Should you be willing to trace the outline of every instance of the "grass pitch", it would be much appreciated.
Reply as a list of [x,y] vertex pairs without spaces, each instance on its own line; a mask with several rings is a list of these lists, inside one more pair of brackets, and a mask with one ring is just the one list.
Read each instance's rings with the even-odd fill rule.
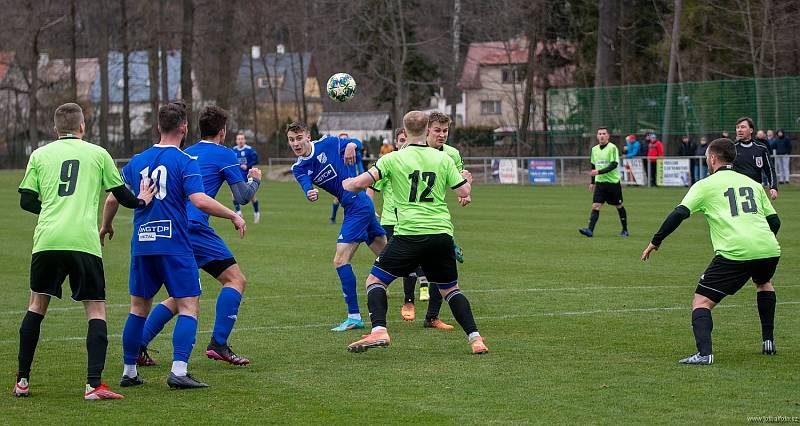
[[[713,256],[705,222],[700,214],[683,223],[647,264],[638,260],[642,250],[667,213],[680,201],[686,189],[626,189],[624,193],[632,237],[620,239],[618,218],[613,208],[604,207],[593,240],[577,234],[588,218],[591,195],[582,187],[479,186],[474,189],[473,204],[463,209],[452,205],[457,240],[465,249],[466,263],[459,266],[460,280],[491,353],[472,357],[461,329],[448,333],[421,328],[426,302],[417,302],[418,320],[412,323],[400,321],[401,283],[390,286],[389,327],[393,346],[353,355],[344,349],[361,332],[334,333],[328,330],[344,318],[345,308],[332,260],[338,227],[328,224],[330,197],[309,204],[295,184],[268,182],[261,188],[262,224],[249,226],[247,239],[239,240],[228,222],[213,222],[241,264],[249,282],[230,345],[254,363],[244,369],[205,359],[204,352],[213,324],[214,302],[221,286],[205,274],[198,339],[189,368],[192,373],[212,386],[206,390],[170,391],[165,384],[171,358],[171,322],[151,346],[160,365],[139,370],[147,385],[121,391],[121,332],[126,316],[131,211],[121,209],[116,221],[116,238],[104,248],[108,302],[109,351],[104,380],[127,397],[121,402],[83,402],[86,321],[81,306],[68,299],[51,301],[33,368],[31,398],[15,399],[10,394],[17,366],[18,326],[26,308],[34,216],[19,209],[17,190],[21,172],[0,172],[0,224],[3,230],[2,273],[4,296],[0,301],[0,370],[5,375],[8,393],[0,399],[1,422],[10,424],[95,423],[141,424],[159,422],[182,424],[241,423],[408,423],[412,424],[557,423],[746,423],[749,416],[800,416],[797,386],[800,367],[800,222],[800,190],[785,189],[775,204],[784,224],[778,236],[784,252],[775,279],[779,304],[776,321],[777,357],[760,355],[760,329],[752,284],[714,309],[714,366],[680,366],[676,360],[695,351],[690,324],[690,303],[697,279]],[[364,246],[354,259],[363,314],[367,311],[362,285],[374,257]],[[442,319],[455,324],[445,303]],[[252,207],[245,206],[246,219],[252,220]],[[219,199],[228,204],[229,195],[224,189]]]

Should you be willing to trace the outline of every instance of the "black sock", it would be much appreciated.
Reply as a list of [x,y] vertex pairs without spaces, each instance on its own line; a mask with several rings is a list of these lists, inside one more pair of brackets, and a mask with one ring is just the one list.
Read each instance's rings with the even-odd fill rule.
[[404,298],[404,303],[414,303],[414,294],[416,286],[417,279],[416,275],[412,273],[411,275],[403,278]]
[[86,345],[88,357],[87,370],[87,382],[91,387],[95,388],[99,386],[101,382],[101,376],[104,368],[108,343],[107,334],[107,325],[105,320],[99,319],[91,319],[88,323]]
[[440,293],[437,285],[433,283],[429,283],[429,299],[428,308],[425,319],[428,321],[431,321],[438,318],[441,308],[443,302],[443,298]]
[[618,209],[618,212],[622,228],[622,231],[626,231],[628,230],[627,225],[627,215],[626,211],[624,207],[622,207]]
[[776,295],[774,291],[761,291],[757,293],[757,304],[762,330],[762,340],[774,340],[773,332],[774,328],[774,321],[776,305]]
[[456,290],[447,295],[447,301],[456,320],[461,326],[467,335],[479,331],[475,323],[469,300],[458,290]]
[[713,329],[713,322],[711,312],[711,310],[706,308],[697,308],[692,311],[692,326],[697,348],[700,354],[704,356],[712,354],[712,346],[711,333]]
[[370,320],[373,327],[381,326],[386,328],[386,317],[388,306],[388,300],[385,287],[382,285],[376,283],[370,285],[367,290],[367,297]]
[[31,367],[38,342],[40,333],[40,325],[45,316],[31,311],[27,311],[19,330],[20,338],[20,343],[18,357],[19,366],[18,371],[18,380],[22,378],[29,379]]
[[588,227],[591,231],[593,231],[597,222],[599,218],[599,211],[597,210],[592,210],[590,216]]

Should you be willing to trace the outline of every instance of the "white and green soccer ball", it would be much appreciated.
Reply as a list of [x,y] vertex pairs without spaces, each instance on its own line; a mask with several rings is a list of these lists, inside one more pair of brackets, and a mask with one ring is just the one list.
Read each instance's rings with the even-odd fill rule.
[[326,88],[328,96],[333,100],[339,102],[345,102],[351,99],[355,94],[356,86],[356,82],[352,76],[346,73],[336,73],[329,78]]

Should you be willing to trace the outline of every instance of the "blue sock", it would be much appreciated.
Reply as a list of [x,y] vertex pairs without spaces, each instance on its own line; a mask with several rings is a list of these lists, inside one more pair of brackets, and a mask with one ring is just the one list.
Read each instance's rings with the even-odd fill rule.
[[337,213],[339,206],[339,204],[337,203],[333,203],[332,205],[332,209],[331,220],[332,222],[336,220]]
[[242,209],[241,208],[240,204],[234,201],[234,209],[237,213],[238,212]]
[[229,287],[223,287],[218,297],[216,305],[216,318],[212,336],[214,341],[220,345],[226,345],[228,339],[236,320],[242,296],[236,289]]
[[195,342],[197,330],[197,321],[195,318],[185,315],[179,315],[173,333],[173,361],[179,361],[188,362],[190,356]]
[[255,213],[259,213],[259,202],[257,201],[255,201],[252,203],[254,210]]
[[348,314],[356,314],[360,313],[356,289],[356,277],[352,269],[352,264],[346,264],[336,268],[336,270],[340,278],[342,290],[348,309]]
[[167,323],[173,318],[174,314],[163,304],[159,303],[151,312],[147,318],[142,336],[141,345],[143,347],[147,347],[152,340],[159,334]]
[[129,313],[127,320],[124,326],[122,337],[123,353],[123,360],[125,365],[135,365],[138,357],[143,330],[146,320],[146,318]]

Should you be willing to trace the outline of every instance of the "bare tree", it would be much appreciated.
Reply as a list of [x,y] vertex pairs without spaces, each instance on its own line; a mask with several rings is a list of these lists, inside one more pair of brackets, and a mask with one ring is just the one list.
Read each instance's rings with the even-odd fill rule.
[[70,57],[71,61],[70,66],[70,98],[73,102],[77,102],[78,98],[77,87],[78,86],[77,79],[77,43],[78,25],[76,7],[77,0],[71,0],[69,5],[71,44]]
[[107,6],[105,1],[100,1],[98,6],[100,19],[97,23],[100,30],[100,34],[98,42],[99,52],[100,91],[101,93],[100,106],[99,129],[101,146],[108,147],[109,141],[108,135],[109,97],[109,68],[108,64],[109,48],[109,28]]
[[120,0],[120,7],[121,25],[120,32],[122,56],[123,68],[123,108],[122,115],[123,135],[125,151],[126,155],[133,155],[133,142],[131,137],[130,114],[130,77],[129,73],[130,47],[128,41],[128,28],[129,24],[127,12],[127,0]]
[[167,30],[165,19],[165,13],[164,8],[165,4],[165,0],[158,0],[158,37],[160,65],[161,95],[162,102],[169,102],[170,98],[168,79],[169,75],[168,64],[168,42],[166,38]]
[[[193,0],[183,0],[183,23],[181,43],[181,95],[189,110],[187,115],[192,123],[193,121],[193,94],[192,65],[194,38],[193,34],[194,28],[194,5]],[[194,135],[193,126],[188,126],[187,140],[194,140],[193,135]]]
[[595,66],[594,91],[592,122],[593,129],[600,126],[601,108],[604,108],[603,102],[604,92],[602,88],[612,84],[615,80],[615,47],[616,25],[616,0],[599,0],[598,13],[598,23],[597,50]]
[[671,118],[672,102],[675,81],[678,75],[679,41],[680,43],[680,24],[683,4],[683,0],[674,0],[673,19],[673,23],[671,35],[669,67],[667,82],[666,96],[661,131],[665,138],[671,133],[670,122]]

